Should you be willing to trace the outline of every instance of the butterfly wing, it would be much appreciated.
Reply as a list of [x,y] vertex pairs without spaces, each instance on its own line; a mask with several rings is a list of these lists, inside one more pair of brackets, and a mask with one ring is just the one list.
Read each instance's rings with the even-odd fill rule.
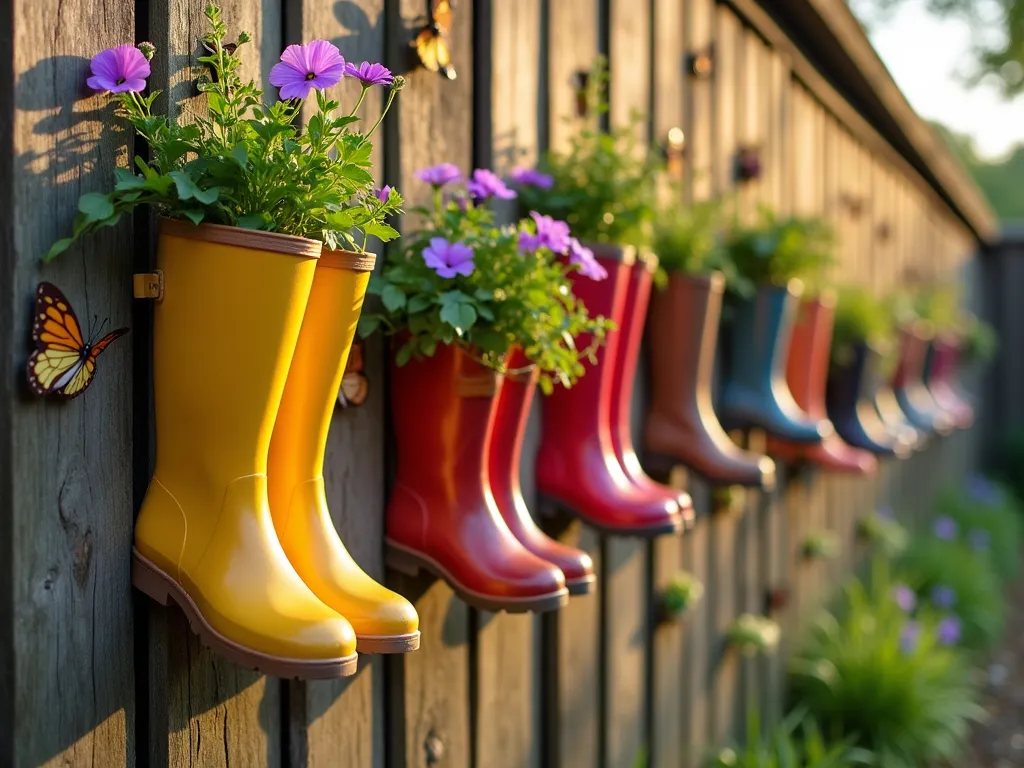
[[51,283],[43,282],[37,287],[35,313],[33,318],[32,337],[36,350],[30,355],[28,365],[28,378],[30,387],[35,394],[46,395],[65,384],[83,362],[85,346],[78,320],[68,301],[61,291]]
[[70,378],[66,377],[68,383],[57,393],[62,397],[71,399],[83,393],[93,381],[98,356],[107,346],[127,332],[128,328],[122,328],[109,333],[89,348],[89,352],[83,361],[80,367]]
[[449,40],[453,19],[453,7],[450,0],[436,0],[432,10],[430,23],[418,34],[413,43],[417,54],[423,66],[430,71],[439,73],[450,79],[454,79],[455,73],[451,66],[451,54]]

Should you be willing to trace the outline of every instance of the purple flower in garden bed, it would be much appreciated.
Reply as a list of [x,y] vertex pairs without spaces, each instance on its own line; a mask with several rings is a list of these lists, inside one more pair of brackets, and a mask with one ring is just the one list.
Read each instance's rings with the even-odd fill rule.
[[511,172],[510,177],[515,184],[523,186],[531,186],[546,190],[552,188],[554,184],[554,180],[552,176],[543,173],[535,169],[523,168],[516,168]]
[[905,622],[901,631],[899,639],[899,646],[901,651],[906,654],[912,653],[916,648],[920,636],[921,628],[918,622],[911,620]]
[[948,610],[954,606],[957,598],[956,593],[949,585],[936,585],[931,591],[929,597],[932,603],[938,608]]
[[962,633],[962,627],[961,622],[958,617],[951,615],[943,618],[939,623],[937,627],[937,639],[940,644],[946,646],[955,645],[959,640]]
[[569,254],[571,246],[571,238],[569,226],[566,222],[532,211],[530,215],[536,224],[536,234],[520,233],[519,242],[519,249],[523,252],[531,252],[541,248],[547,248],[556,254]]
[[896,584],[892,590],[892,595],[894,600],[901,610],[909,613],[915,609],[917,601],[916,593],[908,586],[904,584]]
[[967,486],[967,493],[971,499],[984,505],[989,506],[994,506],[1002,502],[1002,495],[998,486],[993,483],[986,478],[980,475],[973,475],[969,480]]
[[472,178],[467,184],[467,189],[475,200],[486,200],[492,197],[503,199],[513,199],[517,197],[516,193],[507,187],[499,177],[491,171],[486,169],[475,169]]
[[955,540],[959,532],[959,528],[955,520],[948,516],[943,515],[936,518],[933,523],[932,530],[934,535],[941,540],[950,541]]
[[580,268],[580,274],[593,280],[598,281],[606,279],[608,274],[604,267],[597,261],[591,249],[585,247],[575,238],[571,238],[569,253],[569,260],[571,264],[577,264]]
[[391,71],[383,65],[379,63],[372,63],[364,61],[359,65],[350,62],[345,64],[344,70],[344,74],[354,78],[360,80],[364,87],[369,87],[375,85],[390,85],[394,82],[394,77]]
[[443,163],[438,165],[429,167],[417,171],[413,174],[417,179],[435,187],[439,187],[458,182],[462,180],[462,175],[458,167],[451,163]]
[[272,85],[279,88],[280,98],[285,100],[295,98],[306,99],[311,89],[322,90],[337,84],[345,73],[345,62],[337,47],[325,40],[315,40],[305,45],[289,45],[282,54],[279,61],[270,71],[269,80]]
[[88,86],[98,91],[108,91],[112,93],[139,92],[146,88],[146,80],[151,74],[150,64],[143,52],[134,46],[126,44],[101,51],[90,61],[92,76],[87,79]]
[[437,237],[431,239],[428,247],[424,249],[423,256],[425,263],[434,270],[440,277],[448,279],[454,277],[457,273],[468,277],[474,270],[473,260],[474,254],[473,249],[460,242],[451,243],[443,238]]
[[988,550],[990,546],[990,535],[988,531],[983,529],[973,529],[969,531],[967,538],[970,546],[976,552],[983,552]]

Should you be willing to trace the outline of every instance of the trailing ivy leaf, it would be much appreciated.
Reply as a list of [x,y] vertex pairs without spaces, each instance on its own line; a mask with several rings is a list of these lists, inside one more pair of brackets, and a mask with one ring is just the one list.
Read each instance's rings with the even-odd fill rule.
[[44,261],[47,262],[51,261],[58,255],[65,251],[73,244],[74,240],[73,238],[63,238],[55,241],[44,257]]
[[412,356],[414,349],[415,341],[410,341],[403,345],[398,351],[396,355],[396,364],[398,367],[402,367],[408,363]]
[[92,192],[85,194],[79,199],[78,206],[78,210],[85,216],[87,221],[101,221],[110,217],[114,212],[114,207],[108,196],[101,193]]
[[387,310],[391,312],[395,312],[406,306],[406,294],[400,289],[393,285],[388,285],[384,287],[381,296],[382,302]]

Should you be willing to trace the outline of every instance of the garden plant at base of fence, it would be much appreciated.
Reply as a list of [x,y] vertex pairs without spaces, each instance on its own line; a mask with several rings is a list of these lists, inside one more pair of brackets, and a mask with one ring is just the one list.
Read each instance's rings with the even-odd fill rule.
[[[156,272],[137,282],[154,304],[154,379],[156,422],[156,468],[136,525],[132,570],[134,584],[161,604],[178,603],[206,645],[245,666],[282,677],[329,678],[355,673],[357,652],[409,652],[419,644],[418,617],[410,602],[373,581],[352,560],[335,531],[325,499],[322,472],[327,429],[375,256],[363,252],[369,234],[386,240],[398,235],[384,220],[401,207],[401,196],[393,190],[374,193],[369,138],[380,121],[364,133],[352,132],[355,110],[344,116],[323,91],[347,75],[363,84],[357,106],[370,88],[386,87],[389,105],[403,82],[378,64],[347,65],[336,48],[326,41],[288,47],[269,75],[284,100],[265,107],[259,88],[240,79],[237,46],[229,46],[218,8],[205,11],[213,31],[204,37],[206,74],[198,85],[207,98],[208,115],[187,124],[149,113],[157,93],[142,96],[153,46],[121,46],[94,58],[92,87],[116,92],[122,112],[151,147],[152,161],[136,160],[141,176],[118,168],[116,189],[107,195],[92,193],[81,198],[72,237],[55,244],[51,258],[93,228],[108,226],[138,205],[151,205],[161,213]],[[315,89],[317,108],[302,131],[294,124],[305,99]]]
[[670,209],[660,212],[655,225],[655,246],[661,254],[660,286],[652,300],[648,336],[651,352],[650,360],[652,401],[645,423],[644,439],[650,465],[664,471],[677,461],[719,486],[739,485],[770,489],[775,485],[775,465],[768,457],[739,448],[727,435],[716,416],[712,400],[714,365],[725,280],[721,270],[730,268],[719,247],[720,210],[716,204],[702,203],[683,210]]
[[[546,393],[574,385],[585,372],[584,362],[599,354],[611,324],[601,316],[592,317],[573,289],[584,283],[600,284],[607,277],[594,255],[571,236],[567,224],[535,213],[511,226],[497,227],[488,200],[516,197],[491,171],[477,170],[465,182],[456,166],[444,164],[418,171],[417,178],[433,187],[433,206],[415,211],[424,220],[420,228],[405,235],[406,248],[391,253],[380,278],[373,281],[371,291],[381,297],[381,311],[363,317],[360,331],[366,335],[383,326],[394,344],[390,394],[398,459],[397,474],[386,515],[387,562],[393,569],[413,575],[424,569],[445,579],[465,602],[483,610],[546,611],[564,606],[570,593],[586,593],[594,580],[590,557],[548,540],[532,521],[518,488],[518,458],[508,455],[520,447],[529,397],[520,388],[504,399],[505,376],[537,382]],[[494,451],[512,460],[500,463]]]
[[740,428],[760,427],[771,436],[791,443],[810,444],[819,443],[834,431],[826,417],[809,415],[796,403],[786,381],[785,370],[792,331],[804,286],[802,279],[817,279],[832,257],[832,236],[825,223],[817,219],[781,218],[763,208],[758,223],[749,227],[733,226],[724,236],[722,245],[736,271],[736,279],[729,287],[734,300],[729,356],[721,403],[722,419],[728,426]]

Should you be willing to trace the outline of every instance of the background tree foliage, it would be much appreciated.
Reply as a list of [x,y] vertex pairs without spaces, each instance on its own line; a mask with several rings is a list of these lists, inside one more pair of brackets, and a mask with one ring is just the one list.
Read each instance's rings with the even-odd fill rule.
[[1021,189],[1024,185],[1024,144],[1019,144],[1002,159],[995,161],[988,161],[979,157],[976,151],[973,139],[967,135],[956,132],[941,124],[932,122],[932,126],[941,135],[953,152],[970,172],[992,205],[1001,221],[1024,220],[1024,194]]

